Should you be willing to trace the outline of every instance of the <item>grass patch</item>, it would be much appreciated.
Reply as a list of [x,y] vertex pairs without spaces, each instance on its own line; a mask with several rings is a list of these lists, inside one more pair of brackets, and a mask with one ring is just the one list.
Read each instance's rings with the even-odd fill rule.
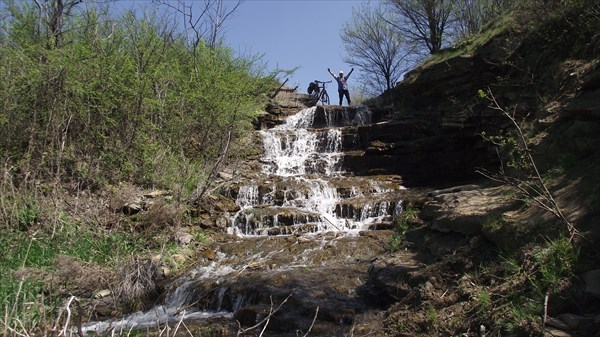
[[[113,268],[131,256],[144,254],[154,245],[139,234],[124,232],[105,233],[100,230],[96,231],[89,227],[67,222],[61,230],[51,233],[40,231],[34,232],[5,229],[0,237],[0,268],[2,272],[0,279],[0,314],[3,324],[0,334],[6,336],[19,335],[10,329],[26,333],[38,333],[51,325],[64,301],[65,294],[87,292],[92,288],[102,286],[102,278],[110,277],[102,272],[96,273],[103,266]],[[88,270],[81,269],[85,266],[99,266]],[[73,262],[69,264],[64,263],[66,258]],[[85,278],[83,286],[78,278]]]
[[395,220],[394,232],[388,245],[388,250],[391,252],[395,252],[400,250],[405,237],[406,232],[410,229],[410,223],[418,218],[418,211],[414,208],[408,207],[402,211],[398,217]]
[[423,66],[425,67],[429,65],[443,62],[461,55],[470,55],[474,54],[476,50],[500,35],[510,30],[510,28],[514,26],[512,17],[509,15],[502,15],[498,20],[494,20],[484,27],[479,34],[471,35],[456,42],[454,46],[444,50],[439,53],[432,55],[424,62]]
[[477,297],[477,305],[481,308],[486,311],[491,307],[492,303],[491,296],[489,292],[485,289],[483,287]]
[[558,296],[568,287],[570,278],[574,275],[578,264],[578,253],[566,237],[558,237],[551,240],[544,240],[539,243],[532,243],[515,250],[499,252],[498,257],[478,273],[474,275],[474,284],[484,284],[478,287],[474,300],[472,309],[473,317],[477,317],[476,321],[492,321],[490,335],[525,336],[538,335],[542,330],[542,318],[544,311],[545,296]]
[[20,267],[42,267],[52,266],[56,257],[60,254],[75,257],[84,261],[104,264],[121,259],[135,253],[140,253],[146,249],[147,245],[142,238],[135,235],[122,232],[116,232],[111,234],[95,233],[88,228],[73,225],[55,235],[41,234],[33,235],[26,232],[5,232],[0,239],[0,249],[4,252],[0,260],[0,267],[11,270],[15,270]]
[[539,275],[531,281],[542,292],[551,291],[555,291],[561,280],[568,278],[574,275],[578,261],[578,253],[574,248],[567,238],[561,238],[554,240],[548,240],[545,246],[538,247],[533,251],[535,261],[539,266]]

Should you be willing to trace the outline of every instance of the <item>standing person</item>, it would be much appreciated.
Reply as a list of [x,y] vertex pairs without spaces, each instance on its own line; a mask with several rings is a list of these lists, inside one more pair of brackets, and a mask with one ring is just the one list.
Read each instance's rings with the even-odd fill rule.
[[339,102],[340,107],[342,105],[343,97],[345,96],[349,105],[351,105],[351,101],[348,89],[347,82],[348,79],[352,73],[354,69],[355,68],[351,68],[351,70],[346,77],[342,71],[339,72],[339,76],[334,75],[330,70],[330,68],[327,69],[331,76],[333,76],[336,80],[338,84]]

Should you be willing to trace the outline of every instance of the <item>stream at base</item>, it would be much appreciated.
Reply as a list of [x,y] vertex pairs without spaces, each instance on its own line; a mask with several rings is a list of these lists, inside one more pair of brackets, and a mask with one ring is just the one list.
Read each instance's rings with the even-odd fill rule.
[[[181,328],[183,335],[231,336],[268,318],[268,324],[263,336],[298,336],[310,332],[309,336],[346,336],[351,331],[368,330],[372,317],[380,312],[385,305],[378,295],[378,289],[369,282],[368,272],[372,261],[384,252],[391,233],[372,229],[380,227],[390,228],[391,221],[402,212],[404,189],[398,176],[379,176],[361,177],[346,175],[343,166],[344,149],[343,128],[371,124],[370,112],[364,108],[321,108],[311,107],[288,117],[285,123],[271,129],[259,131],[265,151],[260,160],[262,168],[253,179],[232,184],[231,193],[236,199],[237,211],[226,214],[228,221],[227,234],[223,234],[210,258],[198,260],[197,265],[169,284],[163,303],[145,312],[138,312],[116,320],[90,323],[82,327],[85,333],[109,334],[137,330],[158,329],[168,323]],[[193,328],[212,326],[211,333],[193,334]],[[265,323],[244,335],[259,335]],[[281,304],[276,314],[267,315]]]

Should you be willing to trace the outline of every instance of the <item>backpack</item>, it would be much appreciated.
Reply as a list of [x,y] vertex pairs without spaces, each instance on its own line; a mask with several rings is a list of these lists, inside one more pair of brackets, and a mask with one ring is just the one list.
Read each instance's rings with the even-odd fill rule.
[[309,85],[307,90],[308,94],[312,94],[314,91],[318,90],[318,84],[314,82],[311,82]]

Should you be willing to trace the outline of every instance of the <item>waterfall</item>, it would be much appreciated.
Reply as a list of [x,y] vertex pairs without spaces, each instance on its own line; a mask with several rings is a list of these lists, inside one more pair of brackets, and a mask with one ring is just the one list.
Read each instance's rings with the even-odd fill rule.
[[[342,127],[371,124],[371,114],[367,108],[334,110],[312,107],[302,110],[287,118],[285,123],[271,129],[258,131],[263,142],[264,153],[261,159],[263,175],[274,181],[267,186],[261,184],[259,193],[259,182],[240,186],[236,202],[240,209],[231,219],[228,233],[240,235],[278,235],[330,231],[352,231],[364,229],[365,226],[378,221],[390,220],[393,215],[396,201],[374,199],[369,201],[364,196],[359,205],[341,205],[343,199],[338,192],[338,187],[331,179],[343,177],[342,162],[343,157],[342,140]],[[370,181],[362,187],[351,186],[350,197],[367,195],[371,197],[386,194],[394,189],[388,185]]]
[[[331,267],[346,263],[346,258],[351,259],[351,268],[345,272],[349,280],[357,279],[355,255],[371,256],[373,247],[382,248],[379,239],[372,245],[366,245],[362,251],[351,243],[362,240],[377,240],[366,236],[353,235],[373,224],[389,222],[403,211],[402,202],[398,200],[398,189],[403,189],[392,176],[357,177],[346,175],[342,167],[344,152],[342,139],[344,127],[371,124],[371,114],[366,108],[330,109],[312,107],[287,118],[285,123],[269,130],[258,131],[263,143],[264,153],[260,159],[261,169],[253,178],[237,186],[236,211],[228,214],[228,233],[237,236],[232,243],[221,243],[214,257],[200,260],[182,276],[175,289],[170,289],[162,303],[145,312],[136,312],[125,317],[99,322],[91,322],[81,327],[84,333],[127,333],[134,329],[151,329],[167,323],[177,325],[184,321],[232,320],[237,319],[234,314],[252,307],[262,294],[264,305],[265,293],[286,285],[283,281],[288,277],[299,277],[294,270],[317,270],[322,277],[344,271],[340,268],[332,274]],[[321,286],[321,279],[315,281],[308,277],[305,282],[293,282],[293,286],[310,289],[300,293],[310,297],[323,296],[312,290]],[[242,284],[256,279],[271,286],[264,289],[249,289]],[[351,308],[355,306],[352,296],[345,296]],[[338,248],[341,254],[323,253]],[[304,298],[300,296],[294,300],[302,302]]]
[[314,119],[316,107],[312,107],[301,111],[287,119],[286,123],[269,130],[260,131],[265,152],[262,161],[264,162],[263,173],[281,176],[302,176],[308,174],[324,174],[328,176],[340,174],[341,144],[341,131],[337,129],[319,130],[309,129]]

